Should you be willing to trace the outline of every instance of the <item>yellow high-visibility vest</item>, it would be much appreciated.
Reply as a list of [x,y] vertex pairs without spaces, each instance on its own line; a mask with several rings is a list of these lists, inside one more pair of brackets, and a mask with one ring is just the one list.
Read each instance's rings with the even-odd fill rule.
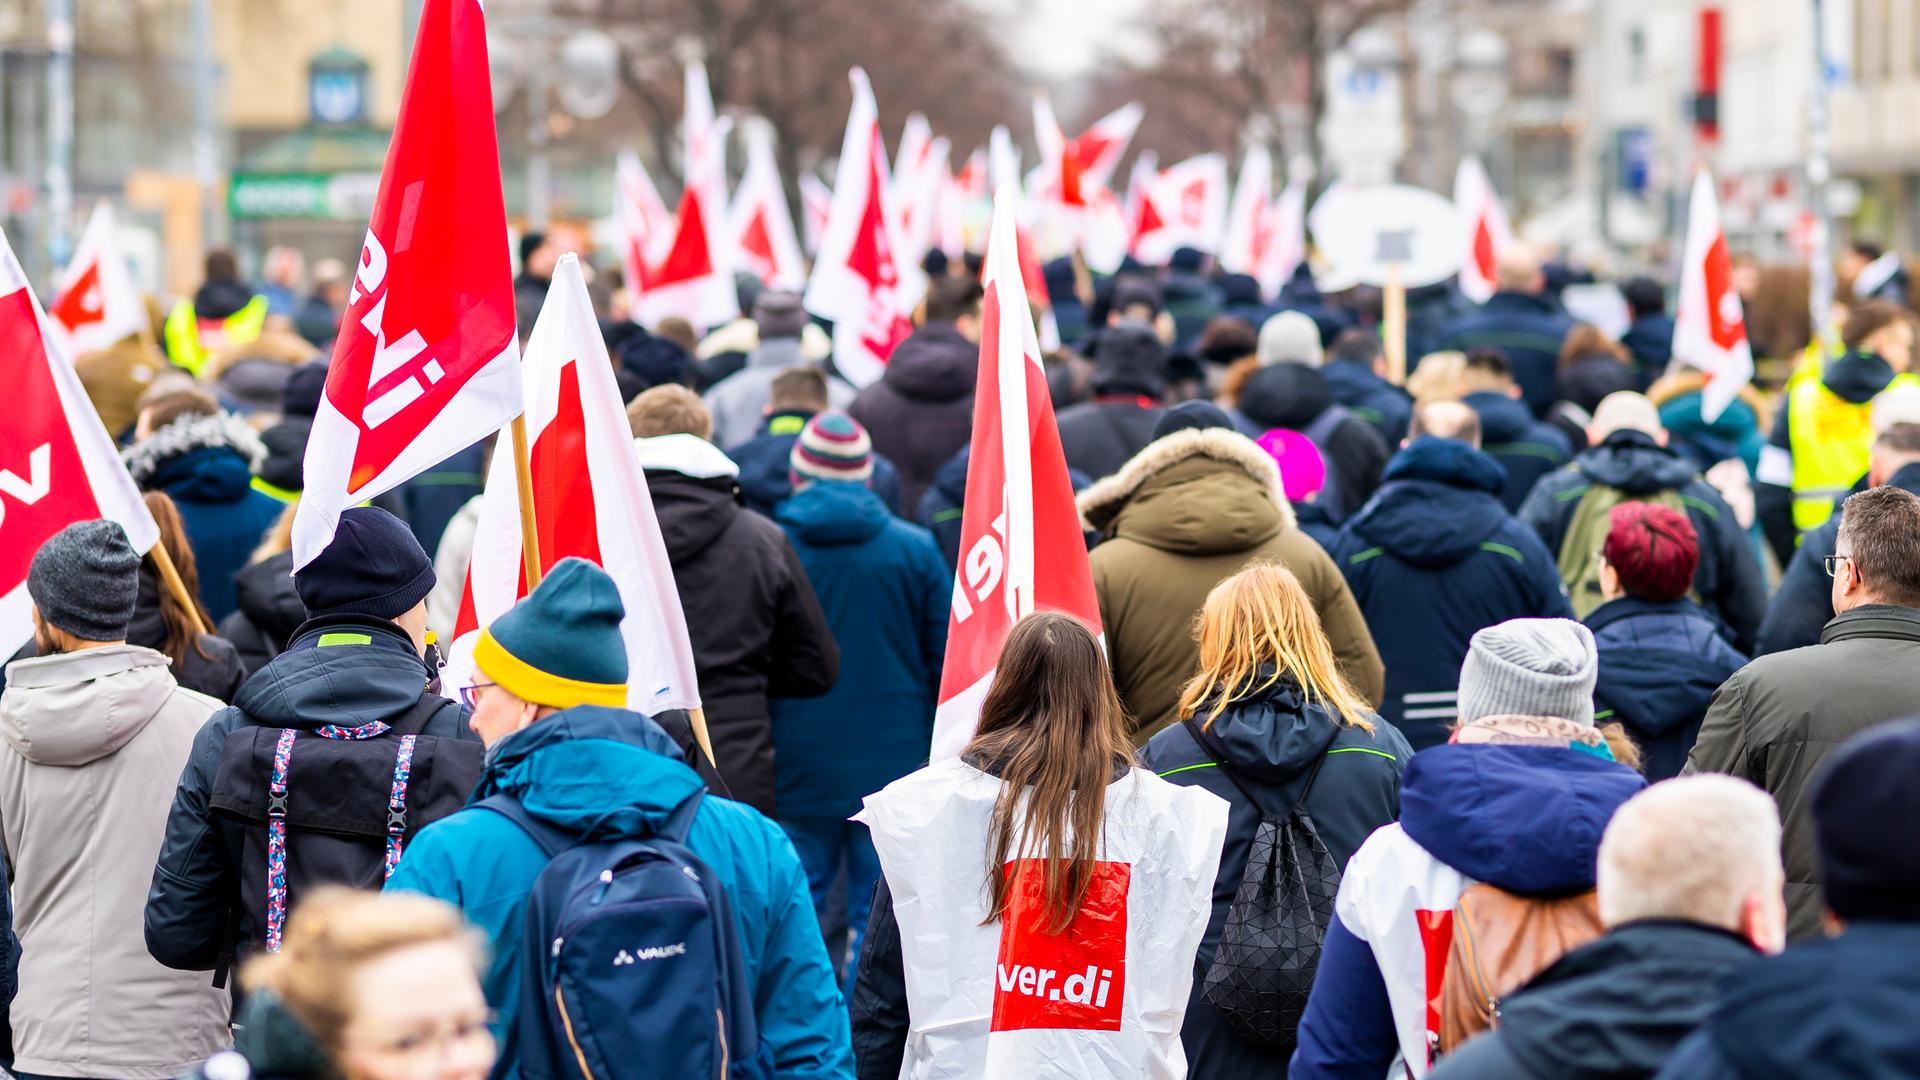
[[165,345],[171,361],[198,378],[212,352],[225,346],[253,341],[261,336],[268,312],[267,297],[255,295],[246,306],[225,319],[200,319],[190,298],[179,301],[170,312],[164,326]]
[[[1805,379],[1791,386],[1788,401],[1792,462],[1792,514],[1797,530],[1804,532],[1825,523],[1859,480],[1867,473],[1874,436],[1871,424],[1872,401],[1855,404],[1835,394],[1819,379]],[[1910,374],[1898,374],[1880,393],[1899,385],[1920,385],[1920,378]]]

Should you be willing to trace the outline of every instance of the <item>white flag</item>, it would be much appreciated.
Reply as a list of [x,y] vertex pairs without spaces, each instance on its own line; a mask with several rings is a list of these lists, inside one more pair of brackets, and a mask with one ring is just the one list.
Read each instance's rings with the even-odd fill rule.
[[1142,261],[1156,265],[1167,263],[1177,248],[1188,247],[1209,253],[1217,251],[1224,224],[1228,198],[1227,161],[1220,153],[1208,153],[1181,161],[1164,170],[1151,186],[1149,207],[1159,219],[1159,229],[1137,233],[1134,252]]
[[731,207],[735,252],[741,268],[755,274],[770,288],[795,292],[805,288],[807,272],[776,164],[771,124],[756,122],[746,126],[747,166]]
[[1513,243],[1509,220],[1483,166],[1475,156],[1467,155],[1461,159],[1456,173],[1454,200],[1464,231],[1462,236],[1463,252],[1459,280],[1461,292],[1476,303],[1483,303],[1497,291],[1498,260],[1501,252]]
[[650,326],[671,315],[686,318],[698,328],[719,326],[740,315],[732,270],[732,242],[727,224],[724,150],[729,124],[715,117],[704,65],[696,60],[689,63],[685,75],[685,186],[675,218],[672,239],[663,253],[640,266],[637,287],[631,283],[633,318]]
[[1711,174],[1702,169],[1696,176],[1690,200],[1686,242],[1672,348],[1673,358],[1708,375],[1702,398],[1702,419],[1711,423],[1752,379],[1754,366],[1740,298],[1733,281],[1731,263]]
[[1258,271],[1265,248],[1267,217],[1272,196],[1272,165],[1270,152],[1263,144],[1255,143],[1249,146],[1243,159],[1238,182],[1234,189],[1218,257],[1219,266],[1228,273],[1253,275]]
[[119,243],[118,226],[111,204],[104,200],[97,204],[80,241],[58,284],[57,297],[48,313],[65,332],[73,354],[103,350],[131,334],[139,333],[148,326],[148,314]]

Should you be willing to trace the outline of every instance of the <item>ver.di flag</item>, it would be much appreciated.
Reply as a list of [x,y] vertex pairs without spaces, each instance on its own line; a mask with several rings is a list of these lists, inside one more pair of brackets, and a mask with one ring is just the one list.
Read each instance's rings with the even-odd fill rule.
[[1702,394],[1701,411],[1703,420],[1713,422],[1753,377],[1754,365],[1741,302],[1733,281],[1730,257],[1711,175],[1703,169],[1696,176],[1691,195],[1672,349],[1674,359],[1707,374],[1707,383]]
[[699,328],[719,326],[739,316],[738,301],[732,274],[732,245],[726,210],[724,149],[729,123],[716,117],[704,65],[696,59],[687,65],[684,82],[684,189],[671,228],[671,238],[662,249],[649,242],[645,247],[648,257],[638,265],[637,284],[630,283],[633,318],[650,326],[669,316],[685,317]]
[[7,389],[6,423],[0,425],[0,651],[8,656],[33,637],[32,602],[25,584],[32,559],[43,543],[71,523],[105,517],[122,525],[134,550],[145,553],[157,540],[158,529],[61,346],[51,319],[45,317],[4,235],[0,234],[0,381]]
[[305,455],[305,487],[293,528],[294,566],[304,566],[328,546],[342,510],[381,494],[504,426],[521,408],[515,314],[483,14],[478,0],[427,0],[374,210],[352,281],[327,381]]
[[807,272],[775,161],[772,126],[762,121],[746,125],[747,165],[730,210],[737,257],[741,268],[760,278],[769,288],[796,292],[806,285]]
[[1459,282],[1462,293],[1476,303],[1484,303],[1498,289],[1496,279],[1499,254],[1513,243],[1510,222],[1479,158],[1467,154],[1459,161],[1454,186],[1454,202],[1464,229],[1462,258]]
[[630,295],[636,295],[651,263],[663,257],[673,234],[673,217],[660,196],[642,160],[633,151],[621,151],[616,159],[614,203],[614,220],[619,230],[624,281]]
[[139,333],[148,326],[148,313],[119,243],[118,225],[111,204],[103,200],[95,207],[80,241],[58,284],[57,297],[48,313],[65,330],[72,354],[103,351],[129,335]]
[[1036,610],[1057,610],[1077,616],[1098,632],[1100,620],[1085,544],[1056,424],[1022,274],[1016,238],[1017,192],[1009,185],[998,192],[986,256],[979,367],[959,555],[930,760],[956,756],[971,738],[1005,638],[1018,619]]
[[[690,641],[667,553],[577,257],[568,253],[557,265],[545,304],[529,338],[522,366],[536,527],[543,574],[564,557],[577,556],[599,564],[616,581],[626,613],[622,627],[629,663],[629,708],[646,715],[700,706]],[[471,684],[478,632],[527,594],[515,467],[510,454],[495,454],[482,500],[474,547],[442,684],[451,690]]]

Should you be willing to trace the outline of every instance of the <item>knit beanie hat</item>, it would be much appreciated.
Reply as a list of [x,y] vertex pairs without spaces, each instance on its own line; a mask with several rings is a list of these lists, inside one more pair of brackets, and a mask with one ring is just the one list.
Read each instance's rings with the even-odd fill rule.
[[1324,362],[1324,352],[1317,324],[1309,316],[1297,311],[1283,311],[1268,318],[1262,326],[1258,335],[1257,356],[1262,367],[1287,362],[1319,367]]
[[762,340],[778,338],[798,338],[809,321],[799,296],[791,292],[776,290],[766,290],[759,295],[753,306],[753,318]]
[[45,623],[85,641],[104,642],[125,640],[135,608],[141,556],[134,552],[121,524],[103,518],[73,523],[43,543],[31,560],[27,582],[29,595]]
[[352,507],[342,513],[330,543],[317,557],[294,573],[296,590],[311,617],[345,614],[361,614],[383,619],[393,619],[417,606],[432,589],[436,581],[433,565],[409,527],[392,514],[376,507]]
[[1813,784],[1811,807],[1820,862],[1821,889],[1827,906],[1845,920],[1920,921],[1920,846],[1897,837],[1920,812],[1920,790],[1911,781],[1920,765],[1920,720],[1908,719],[1879,725],[1841,745],[1820,769]]
[[871,441],[867,431],[847,414],[840,412],[822,412],[809,419],[789,454],[789,464],[796,481],[811,480],[850,481],[864,483],[871,479],[873,472]]
[[1168,435],[1179,431],[1216,429],[1235,430],[1231,418],[1215,404],[1204,400],[1190,400],[1169,407],[1156,422],[1151,432],[1151,439],[1156,441]]
[[627,704],[628,657],[620,626],[625,614],[616,583],[604,570],[583,558],[569,557],[558,562],[533,592],[483,630],[473,652],[474,664],[483,674],[514,695],[533,704],[563,709],[581,705],[599,705],[622,709]]
[[1582,624],[1568,619],[1515,619],[1476,631],[1461,670],[1458,693],[1458,722],[1464,725],[1492,715],[1556,716],[1586,727],[1594,724],[1593,694],[1597,675],[1597,656],[1592,633]]

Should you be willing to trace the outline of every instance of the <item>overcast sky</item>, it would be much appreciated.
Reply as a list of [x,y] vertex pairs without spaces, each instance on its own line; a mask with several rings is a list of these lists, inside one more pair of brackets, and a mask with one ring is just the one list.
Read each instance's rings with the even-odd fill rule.
[[1054,80],[1070,79],[1086,74],[1105,47],[1128,45],[1129,24],[1145,6],[1145,0],[981,0],[982,8],[1000,13],[1011,20],[1013,32],[1010,42],[1015,59],[1041,77]]

